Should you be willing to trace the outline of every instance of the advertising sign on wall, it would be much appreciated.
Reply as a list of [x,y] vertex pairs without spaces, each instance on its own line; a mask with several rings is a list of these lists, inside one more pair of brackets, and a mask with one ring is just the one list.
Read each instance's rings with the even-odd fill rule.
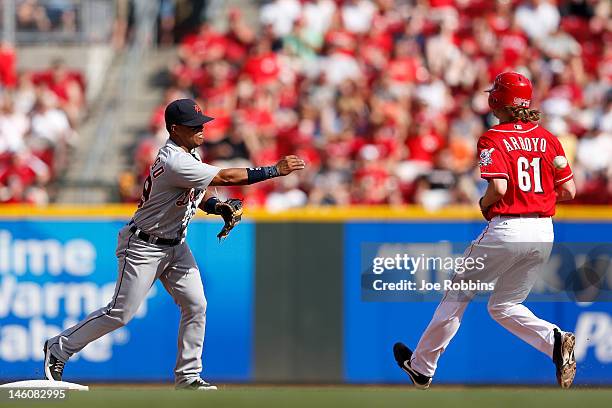
[[[399,273],[391,249],[417,257],[440,254],[453,259],[461,254],[453,243],[469,241],[477,237],[483,227],[481,222],[421,222],[375,223],[362,222],[345,224],[344,373],[346,381],[360,383],[401,383],[409,380],[393,360],[392,347],[395,342],[401,341],[414,348],[432,316],[441,296],[420,296],[407,290],[378,291],[374,288],[415,272],[415,260]],[[556,241],[560,243],[553,248],[552,263],[556,273],[549,281],[561,285],[551,289],[551,285],[540,287],[528,307],[537,315],[556,324],[562,329],[576,333],[578,372],[575,383],[592,384],[612,384],[612,304],[609,300],[612,272],[609,244],[597,245],[608,241],[610,224],[560,222],[555,225]],[[485,297],[476,299],[468,306],[458,333],[440,359],[434,381],[441,383],[476,384],[482,383],[555,384],[555,371],[551,359],[506,331],[489,316]],[[600,289],[592,299],[579,299],[576,294],[589,293],[582,284],[577,291],[574,280],[567,280],[567,262],[573,263],[587,278],[597,280]],[[385,269],[385,258],[393,269],[390,275]],[[438,273],[428,271],[428,277],[434,279]]]
[[[42,348],[45,339],[76,323],[90,312],[108,303],[113,294],[117,273],[115,250],[118,232],[124,223],[119,221],[4,221],[0,222],[0,379],[42,378]],[[206,378],[240,381],[250,379],[251,369],[252,317],[254,260],[253,245],[254,225],[246,222],[232,234],[232,239],[218,244],[216,237],[220,225],[195,221],[190,227],[188,241],[200,268],[208,303],[206,336],[203,360]],[[92,343],[71,359],[65,368],[65,378],[71,380],[172,381],[176,353],[176,339],[180,314],[172,299],[158,281],[153,287],[132,321],[127,325]]]

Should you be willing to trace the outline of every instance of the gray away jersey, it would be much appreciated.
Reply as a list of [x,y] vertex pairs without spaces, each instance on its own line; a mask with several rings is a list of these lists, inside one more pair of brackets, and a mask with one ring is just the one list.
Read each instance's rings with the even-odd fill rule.
[[138,228],[157,237],[173,239],[178,237],[183,238],[190,220],[194,216],[208,186],[221,169],[201,162],[201,158],[195,149],[190,155],[169,139],[165,145],[160,149],[157,157],[150,169],[150,173],[143,186],[143,194],[138,209],[135,213],[133,219]]

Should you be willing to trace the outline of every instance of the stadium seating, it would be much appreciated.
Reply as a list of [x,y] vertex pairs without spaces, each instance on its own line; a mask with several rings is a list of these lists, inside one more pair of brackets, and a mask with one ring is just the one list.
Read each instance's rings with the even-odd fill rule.
[[217,32],[207,23],[180,41],[176,63],[170,69],[172,85],[151,120],[151,135],[136,152],[137,168],[122,189],[124,201],[138,201],[142,177],[158,146],[168,137],[163,125],[163,106],[173,98],[197,96],[208,115],[218,118],[206,127],[207,144],[201,149],[205,161],[223,166],[271,163],[289,152],[301,155],[309,162],[309,169],[294,178],[222,193],[240,196],[249,204],[279,209],[308,205],[391,204],[416,203],[433,209],[451,204],[476,202],[484,187],[476,168],[475,147],[478,136],[495,121],[488,111],[485,90],[500,71],[517,70],[529,76],[535,85],[534,106],[543,111],[543,124],[559,137],[572,164],[579,189],[576,203],[603,204],[612,201],[612,93],[610,89],[612,58],[609,8],[603,2],[444,0],[417,1],[383,0],[331,1],[276,0],[260,7],[261,28],[256,32],[246,24],[239,10],[229,11],[227,32]]
[[61,174],[68,164],[68,153],[77,136],[76,129],[84,113],[85,107],[85,81],[81,73],[67,68],[59,58],[47,70],[16,72],[15,51],[7,43],[0,46],[0,84],[1,88],[0,105],[0,203],[28,203],[42,205],[50,201],[49,185]]

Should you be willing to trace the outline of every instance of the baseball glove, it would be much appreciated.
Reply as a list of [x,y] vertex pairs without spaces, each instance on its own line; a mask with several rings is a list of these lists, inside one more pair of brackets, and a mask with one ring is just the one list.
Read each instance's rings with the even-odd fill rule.
[[221,240],[227,237],[232,229],[240,222],[243,211],[243,207],[241,199],[231,199],[231,198],[225,201],[218,202],[215,209],[217,214],[221,215],[224,221],[224,225],[223,227],[217,236],[219,240]]

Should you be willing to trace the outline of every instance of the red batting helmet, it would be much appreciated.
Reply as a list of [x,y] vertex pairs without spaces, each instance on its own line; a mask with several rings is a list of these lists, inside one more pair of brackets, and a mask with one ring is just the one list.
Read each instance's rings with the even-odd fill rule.
[[530,81],[524,76],[515,72],[505,72],[498,75],[495,79],[492,88],[485,92],[489,92],[488,104],[491,109],[499,109],[508,106],[515,106],[528,108],[530,106],[532,94],[532,86]]

